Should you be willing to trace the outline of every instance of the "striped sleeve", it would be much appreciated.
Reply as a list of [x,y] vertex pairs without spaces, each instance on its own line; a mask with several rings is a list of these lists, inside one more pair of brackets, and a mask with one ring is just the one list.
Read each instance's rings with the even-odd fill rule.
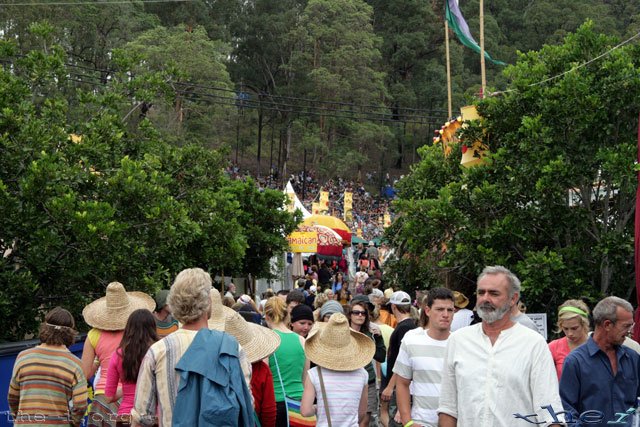
[[81,366],[78,362],[75,374],[75,383],[72,389],[72,398],[73,404],[72,413],[72,417],[75,423],[74,425],[79,425],[83,419],[88,403],[88,399],[87,382]]
[[150,348],[144,358],[140,368],[136,385],[136,389],[134,402],[134,406],[131,411],[132,421],[145,426],[151,426],[156,422],[156,418],[157,395],[155,373],[156,365],[155,355],[152,348]]
[[400,348],[395,364],[393,368],[393,372],[403,378],[410,380],[413,378],[413,368],[411,358],[407,350],[407,345],[404,339],[401,344]]
[[8,393],[8,399],[9,407],[11,414],[15,416],[18,411],[19,406],[20,390],[19,380],[18,375],[20,362],[19,360],[14,364],[12,376],[10,381]]

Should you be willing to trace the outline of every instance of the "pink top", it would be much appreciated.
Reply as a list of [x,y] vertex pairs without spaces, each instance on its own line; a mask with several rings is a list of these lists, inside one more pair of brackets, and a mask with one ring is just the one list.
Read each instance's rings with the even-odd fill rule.
[[563,337],[549,343],[549,348],[553,358],[557,373],[559,379],[560,379],[562,371],[563,364],[565,359],[570,352],[571,351],[569,347],[567,337]]
[[[95,353],[99,360],[101,371],[100,377],[95,387],[96,394],[102,394],[104,391],[111,356],[119,346],[123,335],[124,330],[118,331],[109,331],[99,330],[94,328],[89,333],[90,341],[94,348]],[[98,342],[93,343],[95,338]]]
[[119,382],[122,384],[123,397],[117,415],[128,415],[133,407],[135,394],[136,384],[135,382],[124,382],[123,378],[122,359],[120,354],[120,350],[116,350],[111,357],[106,380],[105,391],[105,395],[108,397],[113,397],[116,393]]

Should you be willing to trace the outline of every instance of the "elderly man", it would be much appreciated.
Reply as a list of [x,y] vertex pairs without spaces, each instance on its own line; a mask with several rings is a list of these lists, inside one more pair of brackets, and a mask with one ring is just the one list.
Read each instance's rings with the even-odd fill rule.
[[513,321],[510,316],[511,307],[518,301],[520,290],[520,280],[511,272],[502,266],[490,266],[483,270],[477,281],[477,311],[482,319],[481,323],[460,329],[449,337],[445,358],[441,388],[441,395],[438,410],[440,427],[516,427],[533,426],[532,422],[548,425],[552,423],[560,424],[562,417],[554,413],[555,420],[544,407],[559,408],[560,402],[557,377],[552,358],[544,338],[539,334]]
[[[251,426],[253,421],[251,414],[253,410],[247,380],[250,374],[245,354],[234,337],[215,330],[209,331],[209,321],[212,311],[212,283],[210,275],[200,268],[185,269],[178,274],[170,290],[168,302],[173,314],[182,324],[181,328],[151,346],[144,358],[138,376],[134,405],[131,414],[133,424],[151,426],[157,422],[160,427],[197,424],[216,410],[225,412],[225,416],[234,419],[220,419],[218,425],[234,425]],[[206,395],[207,391],[217,391],[216,387],[188,382],[194,377],[201,379],[215,378],[219,384],[227,383],[234,387],[233,405],[225,405],[219,394]],[[223,332],[225,323],[221,304],[218,300],[220,316],[211,319]],[[185,399],[178,399],[179,392],[189,392]],[[173,420],[173,414],[178,411],[181,415]]]
[[564,408],[576,423],[586,411],[590,411],[589,426],[609,426],[608,421],[627,422],[629,417],[625,412],[636,405],[636,399],[640,394],[639,370],[640,356],[633,350],[622,345],[634,325],[633,316],[633,309],[630,303],[620,298],[612,296],[600,301],[593,310],[595,330],[586,343],[570,353],[565,360],[560,381],[560,394]]

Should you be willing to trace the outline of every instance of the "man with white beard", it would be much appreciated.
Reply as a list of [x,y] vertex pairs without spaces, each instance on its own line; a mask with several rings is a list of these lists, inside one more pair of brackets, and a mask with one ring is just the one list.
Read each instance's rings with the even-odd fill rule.
[[440,427],[519,427],[541,425],[561,425],[563,417],[556,413],[563,411],[558,389],[558,382],[552,357],[542,336],[512,320],[509,313],[518,300],[520,292],[520,281],[512,272],[501,266],[489,266],[482,271],[477,282],[477,301],[476,310],[482,319],[481,323],[460,329],[449,337],[445,358],[438,411]]

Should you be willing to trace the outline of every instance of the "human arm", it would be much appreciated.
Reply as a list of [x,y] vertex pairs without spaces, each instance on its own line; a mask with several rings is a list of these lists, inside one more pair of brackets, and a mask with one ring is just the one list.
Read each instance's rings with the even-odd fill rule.
[[358,413],[358,422],[360,423],[365,418],[367,414],[368,400],[368,384],[365,383],[362,392],[359,404]]
[[120,355],[120,350],[116,350],[113,354],[110,359],[104,391],[107,402],[110,403],[117,401],[122,395],[122,390],[118,391],[118,386],[122,365],[122,359]]
[[94,348],[92,344],[89,336],[87,336],[85,340],[83,348],[81,361],[82,369],[86,379],[93,377],[98,367],[98,365],[94,363],[96,355]]
[[441,386],[441,391],[439,403],[437,410],[439,418],[439,427],[454,427],[457,425],[458,411],[458,397],[456,381],[456,375],[454,362],[455,348],[455,333],[448,340],[444,359]]
[[384,344],[383,338],[378,328],[376,333],[372,333],[372,337],[375,343],[375,351],[373,359],[381,363],[385,361],[386,357],[386,348]]
[[580,395],[581,391],[579,363],[575,355],[569,354],[565,360],[563,367],[559,385],[559,394],[563,409],[572,415],[572,419],[577,419],[580,413],[579,409]]
[[438,427],[456,427],[457,425],[457,418],[455,418],[447,414],[443,413],[439,413],[438,415],[439,415]]
[[20,392],[20,381],[19,377],[20,365],[20,357],[18,357],[15,364],[14,364],[12,376],[10,382],[7,396],[10,412],[14,417],[17,413],[19,408]]
[[387,386],[385,388],[382,392],[381,395],[381,399],[385,401],[390,401],[392,395],[397,383],[396,382],[396,378],[397,378],[396,374],[393,374],[388,382]]
[[75,380],[72,389],[72,398],[73,406],[71,409],[71,414],[74,426],[79,426],[82,421],[88,405],[87,402],[88,397],[87,386],[87,381],[80,365],[78,365],[75,374]]
[[312,383],[308,375],[304,382],[304,386],[300,409],[300,412],[303,417],[309,417],[315,415],[316,409],[313,403],[316,397],[316,393],[315,388]]
[[151,347],[144,358],[140,368],[136,385],[136,389],[134,401],[134,405],[131,412],[132,423],[137,425],[150,426],[157,422],[156,417],[157,395],[156,387],[155,370],[156,362],[154,354]]
[[411,397],[409,387],[412,379],[404,378],[401,376],[394,374],[395,379],[396,393],[396,399],[398,410],[400,414],[403,426],[404,425],[410,422],[412,418],[411,413]]

